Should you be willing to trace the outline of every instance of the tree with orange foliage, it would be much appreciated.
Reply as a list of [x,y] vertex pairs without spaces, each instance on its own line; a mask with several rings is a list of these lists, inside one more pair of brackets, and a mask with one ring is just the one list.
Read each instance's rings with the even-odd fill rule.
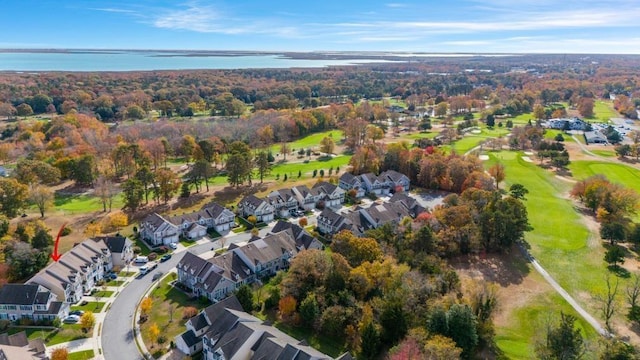
[[297,301],[293,296],[289,295],[284,297],[279,300],[278,307],[280,314],[281,318],[284,320],[291,318],[295,313],[297,305]]
[[69,353],[67,349],[63,347],[56,347],[51,353],[50,359],[53,360],[67,360],[69,355]]

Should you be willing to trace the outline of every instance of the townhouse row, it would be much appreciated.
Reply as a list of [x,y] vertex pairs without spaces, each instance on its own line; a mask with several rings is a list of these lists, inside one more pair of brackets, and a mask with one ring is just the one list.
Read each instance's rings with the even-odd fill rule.
[[389,223],[394,224],[398,224],[403,218],[408,217],[414,218],[426,210],[413,198],[403,192],[398,192],[391,197],[388,202],[380,203],[375,203],[367,208],[360,207],[341,213],[325,208],[317,218],[317,227],[319,232],[329,237],[343,230],[348,230],[359,236],[363,236],[367,230],[374,229]]
[[7,284],[0,288],[0,320],[18,321],[25,319],[36,322],[43,321],[52,321],[56,318],[62,319],[68,315],[71,304],[76,303],[82,299],[83,294],[93,289],[97,283],[105,279],[106,275],[116,266],[125,266],[133,257],[132,242],[128,238],[119,236],[99,237],[86,240],[76,245],[69,251],[62,255],[58,261],[51,263],[23,284]]
[[228,251],[208,259],[202,258],[189,252],[186,253],[177,265],[178,281],[192,292],[194,296],[205,297],[211,301],[216,302],[226,297],[244,284],[250,284],[261,278],[273,275],[278,271],[288,268],[290,260],[300,251],[307,249],[322,249],[324,245],[296,224],[280,220],[265,238],[255,237],[251,238],[246,244],[239,246],[234,244],[230,245]]

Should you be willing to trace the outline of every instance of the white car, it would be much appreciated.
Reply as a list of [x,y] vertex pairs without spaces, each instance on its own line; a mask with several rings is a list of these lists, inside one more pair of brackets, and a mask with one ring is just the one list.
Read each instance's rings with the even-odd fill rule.
[[168,246],[172,249],[174,250],[177,249],[177,243],[170,243]]

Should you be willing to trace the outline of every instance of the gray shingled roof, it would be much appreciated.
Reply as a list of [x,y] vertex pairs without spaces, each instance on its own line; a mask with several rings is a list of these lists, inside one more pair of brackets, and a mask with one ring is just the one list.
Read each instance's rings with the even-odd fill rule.
[[191,347],[196,344],[200,342],[201,340],[202,339],[198,338],[192,330],[189,330],[181,334],[181,337],[188,347]]
[[38,294],[39,285],[23,284],[5,284],[0,290],[0,304],[28,305],[32,305],[36,302],[36,298]]

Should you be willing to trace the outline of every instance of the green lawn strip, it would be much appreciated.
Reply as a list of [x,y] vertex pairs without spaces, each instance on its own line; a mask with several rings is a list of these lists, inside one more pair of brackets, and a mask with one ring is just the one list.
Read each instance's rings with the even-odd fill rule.
[[50,332],[45,339],[45,344],[48,346],[67,342],[80,339],[89,338],[92,336],[92,331],[85,333],[81,330],[80,324],[64,324],[59,331],[55,332]]
[[599,174],[605,175],[610,181],[635,190],[640,193],[640,171],[627,165],[609,162],[597,161],[591,161],[583,160],[581,161],[572,161],[569,166],[574,178],[577,180],[582,180],[594,175]]
[[517,116],[505,119],[496,119],[496,124],[501,121],[504,123],[502,124],[506,123],[506,120],[511,120],[514,124],[518,125],[522,125],[527,124],[530,119],[532,123],[535,123],[535,119],[533,115],[533,113],[526,113],[518,115]]
[[196,245],[196,241],[188,239],[180,238],[179,243],[186,247],[188,247]]
[[[545,131],[544,138],[548,140],[555,140],[555,138],[558,134],[562,134],[563,137],[565,142],[574,142],[574,141],[570,134],[566,134],[561,130],[550,129],[546,129]],[[583,136],[580,134],[576,136]]]
[[[148,245],[142,240],[138,237],[134,238],[133,239],[135,244],[133,244],[141,249],[140,253],[136,255],[148,256],[147,255],[151,252],[152,252]],[[122,276],[124,275],[119,275]]]
[[337,167],[340,167],[340,173],[345,170],[351,158],[351,155],[340,155],[324,161],[312,161],[308,163],[289,163],[277,164],[272,167],[270,178],[275,179],[275,175],[279,175],[279,179],[282,181],[284,175],[287,174],[289,179],[297,179],[298,172],[302,172],[302,177],[310,178],[314,170],[318,170],[318,175],[315,177],[319,177],[319,172],[321,169],[325,171],[325,176],[329,176],[328,172],[330,168],[334,169],[333,175]]
[[456,151],[459,154],[463,154],[477,146],[481,143],[486,140],[486,138],[477,136],[466,136],[461,139],[456,141],[451,145],[452,149]]
[[[525,306],[515,309],[507,316],[510,320],[508,326],[496,327],[496,333],[495,340],[498,347],[504,352],[505,358],[510,359],[529,359],[535,352],[535,342],[542,340],[546,330],[546,326],[549,321],[560,319],[560,311],[577,317],[576,327],[580,329],[583,336],[590,342],[594,342],[598,336],[594,329],[576,313],[572,307],[559,295],[554,291],[550,291],[533,298]],[[532,270],[532,274],[544,281],[539,275]]]
[[599,156],[604,157],[615,157],[616,155],[615,151],[607,150],[589,150],[593,153]]
[[[322,139],[326,137],[331,137],[336,144],[342,140],[343,134],[342,130],[330,130],[328,131],[312,134],[297,140],[288,143],[289,148],[293,153],[297,152],[301,148],[306,149],[310,148],[312,149],[318,147]],[[273,144],[270,148],[274,156],[280,153],[281,148],[281,144]],[[294,154],[291,155],[295,156]]]
[[67,360],[88,360],[93,359],[95,355],[93,350],[83,350],[85,351],[81,351],[70,353],[69,352]]
[[24,331],[25,331],[26,335],[29,340],[41,339],[45,339],[48,337],[52,337],[57,330],[58,329],[44,329],[40,328],[20,327],[10,327],[7,332],[10,335]]
[[106,298],[111,297],[111,296],[114,292],[115,291],[104,290],[100,290],[102,291],[98,291],[92,294],[93,297],[100,298]]
[[[199,311],[210,304],[207,302],[203,302],[199,299],[191,300],[188,295],[178,289],[171,286],[172,276],[170,275],[161,280],[159,285],[152,291],[151,296],[153,304],[149,316],[148,320],[141,324],[141,333],[145,344],[151,353],[156,353],[159,349],[158,344],[152,344],[149,334],[149,329],[152,324],[156,324],[161,331],[160,335],[164,337],[166,341],[162,346],[166,345],[179,334],[185,331],[184,323],[186,319],[181,318],[185,307],[195,307]],[[171,317],[170,313],[173,314],[171,322]]]
[[124,270],[119,273],[118,274],[119,277],[127,277],[134,276],[138,273],[136,272],[128,272]]
[[[89,212],[102,211],[103,209],[102,201],[98,197],[84,194],[78,195],[65,195],[55,194],[54,199],[54,204],[56,209],[69,213],[85,213]],[[119,194],[114,197],[112,205],[112,209],[119,209],[123,207],[124,203],[122,196]]]
[[[71,306],[71,311],[75,310],[90,311],[94,313],[98,313],[101,312],[106,303],[104,302],[88,302],[87,304],[83,305],[75,305]],[[94,296],[96,296],[95,293]]]
[[118,287],[124,284],[126,282],[122,280],[109,280],[106,284],[107,286],[114,287]]
[[415,132],[413,133],[407,134],[403,134],[403,135],[395,139],[395,140],[400,141],[404,140],[409,141],[426,138],[427,139],[432,139],[436,137],[439,133],[440,132]]

